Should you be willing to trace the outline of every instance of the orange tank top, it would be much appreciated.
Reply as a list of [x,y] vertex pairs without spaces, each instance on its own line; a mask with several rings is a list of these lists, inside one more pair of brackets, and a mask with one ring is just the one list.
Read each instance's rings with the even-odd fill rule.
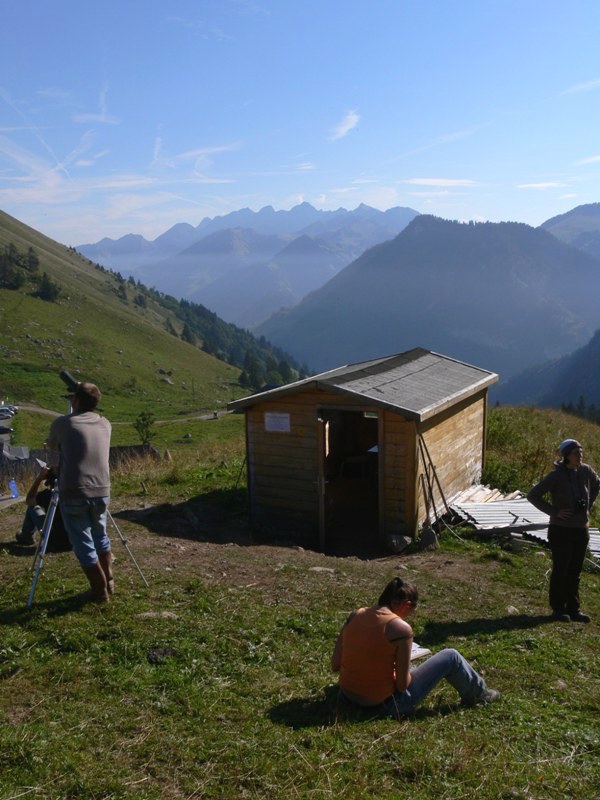
[[362,697],[374,705],[382,702],[395,692],[395,664],[396,648],[387,639],[385,635],[386,625],[397,616],[387,609],[372,607],[359,609],[352,618],[344,627],[342,633],[342,649],[339,682],[341,689]]

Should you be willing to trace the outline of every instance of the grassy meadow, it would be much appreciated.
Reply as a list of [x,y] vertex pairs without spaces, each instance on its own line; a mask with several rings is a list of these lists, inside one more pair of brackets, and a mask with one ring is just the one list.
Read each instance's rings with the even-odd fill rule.
[[[188,799],[195,798],[404,798],[540,800],[594,797],[599,782],[598,669],[600,586],[598,572],[589,567],[581,578],[585,609],[595,618],[591,625],[549,623],[546,602],[550,556],[541,546],[525,544],[503,546],[442,534],[440,549],[370,559],[342,558],[257,539],[246,523],[243,416],[231,415],[214,420],[184,420],[156,427],[158,444],[171,452],[174,461],[142,462],[113,474],[112,512],[150,586],[146,590],[116,531],[112,530],[117,591],[109,606],[79,605],[75,596],[85,582],[71,553],[48,554],[31,610],[24,608],[31,584],[31,552],[11,541],[21,521],[22,505],[1,510],[0,573],[0,798]],[[461,708],[448,684],[440,685],[414,716],[399,723],[352,711],[340,703],[328,662],[336,635],[349,610],[375,601],[384,583],[396,574],[418,583],[422,598],[414,625],[417,640],[433,650],[456,646],[503,696],[490,707]],[[534,480],[549,466],[557,441],[569,434],[583,440],[590,463],[600,464],[599,428],[557,412],[498,408],[490,411],[487,473],[502,477],[509,489]],[[131,435],[125,426],[115,426],[117,437]],[[22,412],[23,437],[29,414]]]

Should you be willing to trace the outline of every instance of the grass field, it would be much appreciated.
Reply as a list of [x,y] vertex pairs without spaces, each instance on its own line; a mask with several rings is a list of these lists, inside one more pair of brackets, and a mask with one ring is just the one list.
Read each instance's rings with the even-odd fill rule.
[[[550,623],[547,616],[548,552],[535,545],[501,547],[444,535],[440,549],[371,559],[342,558],[256,540],[246,522],[242,417],[232,416],[198,423],[190,445],[180,441],[174,462],[147,463],[114,476],[113,515],[149,582],[147,590],[113,530],[117,592],[109,606],[79,606],[75,597],[85,582],[71,553],[48,555],[31,610],[24,609],[31,582],[31,553],[11,543],[23,511],[17,506],[1,511],[0,572],[0,798],[131,798],[365,798],[549,800],[596,797],[600,778],[598,715],[600,708],[598,664],[600,604],[599,572],[586,570],[581,581],[585,607],[595,620],[589,625]],[[339,703],[329,659],[336,635],[350,609],[374,602],[384,584],[396,573],[417,583],[422,596],[414,626],[417,640],[435,651],[450,645],[459,649],[503,696],[491,707],[461,708],[448,684],[439,686],[414,716],[399,723],[353,712]],[[538,469],[547,469],[563,425],[595,455],[596,430],[581,421],[545,415],[517,417],[521,410],[492,409],[488,468],[506,475],[512,462],[528,465],[547,428]],[[516,444],[517,419],[525,423],[530,435]]]

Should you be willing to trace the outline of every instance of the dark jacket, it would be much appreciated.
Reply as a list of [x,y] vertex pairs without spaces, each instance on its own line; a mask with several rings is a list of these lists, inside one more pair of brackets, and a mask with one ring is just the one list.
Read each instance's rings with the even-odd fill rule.
[[[536,508],[550,516],[550,524],[562,527],[573,528],[583,528],[589,526],[589,512],[600,491],[600,477],[588,464],[582,464],[576,469],[568,469],[563,462],[555,462],[555,469],[547,475],[528,493],[527,498]],[[562,509],[573,509],[573,514],[566,519],[558,519],[555,514]],[[549,493],[551,502],[547,502],[544,498]]]

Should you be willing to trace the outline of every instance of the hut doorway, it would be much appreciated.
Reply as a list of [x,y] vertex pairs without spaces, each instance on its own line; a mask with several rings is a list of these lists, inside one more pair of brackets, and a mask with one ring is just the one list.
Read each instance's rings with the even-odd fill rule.
[[322,550],[344,551],[346,547],[352,552],[362,545],[373,546],[378,542],[379,520],[379,468],[378,413],[374,411],[353,411],[337,409],[321,409],[319,414],[320,444],[320,526],[319,537]]

